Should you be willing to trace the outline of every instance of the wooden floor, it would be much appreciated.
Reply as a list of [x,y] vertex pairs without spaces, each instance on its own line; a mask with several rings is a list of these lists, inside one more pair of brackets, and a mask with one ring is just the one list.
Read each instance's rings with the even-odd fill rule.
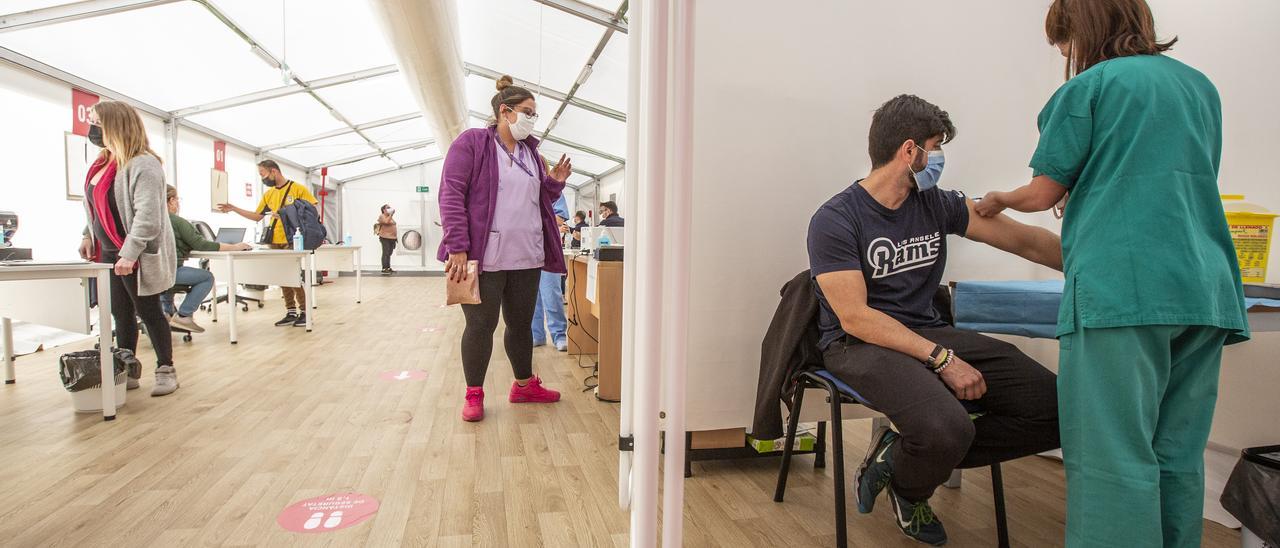
[[[458,420],[463,384],[457,349],[462,323],[460,310],[441,308],[444,284],[437,278],[365,278],[363,305],[354,304],[354,280],[346,277],[319,289],[314,332],[271,326],[283,311],[276,291],[266,308],[240,315],[240,345],[227,344],[225,321],[214,325],[203,312],[196,317],[210,329],[191,343],[174,342],[181,389],[170,397],[149,398],[153,357],[145,341],[139,351],[147,366],[142,390],[132,391],[116,422],[74,413],[56,372],[56,355],[91,346],[91,341],[18,359],[18,384],[0,388],[0,494],[0,546],[626,546],[628,515],[617,508],[617,408],[580,391],[587,372],[574,359],[544,347],[535,352],[535,370],[566,396],[558,405],[510,405],[505,396],[513,376],[500,350],[496,352],[487,385],[487,420],[474,425]],[[687,546],[833,546],[831,469],[813,470],[811,457],[797,457],[785,504],[771,502],[778,460],[694,463],[695,477],[686,482],[685,537]],[[1061,465],[1032,457],[1006,465],[1005,477],[1014,546],[1061,545],[1064,489]],[[382,502],[376,517],[355,527],[323,534],[288,533],[276,524],[276,515],[293,501],[346,490],[372,495]],[[948,527],[953,546],[994,546],[989,476],[972,470],[959,490],[940,489],[933,506]],[[871,516],[857,515],[850,501],[850,539],[854,546],[913,546],[897,532],[885,503]],[[857,465],[869,434],[868,420],[847,422],[850,469]],[[1239,546],[1239,534],[1206,522],[1205,546]],[[430,372],[425,381],[383,381],[378,373],[416,369]]]

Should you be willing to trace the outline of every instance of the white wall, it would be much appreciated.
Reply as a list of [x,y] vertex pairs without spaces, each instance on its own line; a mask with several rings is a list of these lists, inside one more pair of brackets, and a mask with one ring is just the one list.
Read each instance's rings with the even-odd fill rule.
[[[383,204],[389,204],[397,210],[395,217],[401,230],[426,223],[425,264],[422,258],[397,253],[392,256],[393,269],[443,271],[442,264],[435,259],[441,236],[441,229],[433,224],[439,220],[437,196],[443,162],[436,162],[342,184],[342,204],[343,232],[352,234],[353,244],[363,246],[362,261],[366,269],[380,269],[381,245],[372,228]],[[429,193],[417,193],[415,189],[420,185],[429,186]]]
[[[5,120],[0,131],[0,160],[7,172],[0,180],[0,209],[18,212],[21,224],[14,245],[32,248],[35,258],[41,260],[77,259],[77,248],[85,221],[81,200],[67,200],[65,190],[64,133],[71,130],[71,88],[63,82],[0,62],[0,119]],[[187,218],[206,221],[216,229],[223,226],[253,226],[251,222],[233,214],[210,213],[210,171],[213,166],[213,139],[191,130],[180,130],[176,159],[166,157],[163,120],[142,112],[151,146],[168,163],[177,163],[176,187],[182,200],[182,215]],[[226,149],[231,202],[249,209],[255,207],[262,191],[252,152],[229,144]],[[286,175],[302,182],[304,174],[286,166]],[[244,196],[245,182],[253,183],[253,197]],[[81,180],[85,174],[72,174]]]
[[612,194],[616,196],[615,202],[619,205],[619,213],[624,219],[628,217],[627,202],[623,187],[625,176],[625,168],[600,180],[599,185],[599,194],[598,201],[593,201],[592,207],[599,209],[594,205],[609,200]]
[[[808,265],[805,239],[808,220],[819,205],[869,171],[866,137],[872,113],[880,104],[900,93],[914,93],[948,110],[958,129],[956,140],[947,146],[948,166],[941,185],[976,195],[1025,183],[1031,175],[1027,165],[1037,141],[1036,114],[1062,81],[1063,57],[1045,42],[1043,24],[1048,1],[1018,2],[983,0],[962,3],[928,0],[907,7],[894,3],[827,1],[805,4],[804,9],[778,10],[773,2],[753,0],[736,3],[733,17],[724,17],[722,6],[702,2],[697,13],[696,40],[694,209],[689,386],[716,387],[716,391],[690,390],[688,427],[695,430],[745,426],[751,422],[762,338],[774,311],[780,286]],[[1280,81],[1269,22],[1280,20],[1280,4],[1241,0],[1209,4],[1187,0],[1152,0],[1162,31],[1181,35],[1176,55],[1206,71],[1222,92],[1226,133],[1221,186],[1280,211],[1280,191],[1264,170],[1274,121],[1280,118],[1280,105],[1268,96]],[[1055,273],[977,244],[952,237],[947,280],[1051,278]],[[1051,342],[1027,344],[1031,354],[1053,366],[1057,356]],[[1019,218],[1058,230],[1060,225],[1047,213]],[[1245,396],[1230,393],[1224,384],[1222,415]],[[1276,339],[1265,335],[1252,348],[1276,348]],[[1280,438],[1273,423],[1258,429]],[[1271,278],[1279,276],[1274,258]]]

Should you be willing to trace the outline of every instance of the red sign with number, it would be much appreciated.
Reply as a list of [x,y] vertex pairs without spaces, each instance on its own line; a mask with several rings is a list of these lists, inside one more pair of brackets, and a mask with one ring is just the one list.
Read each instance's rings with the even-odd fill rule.
[[214,141],[214,169],[221,171],[226,171],[225,167],[226,145],[225,141]]
[[99,96],[73,88],[72,91],[72,111],[73,119],[72,130],[75,135],[83,136],[87,136],[89,128],[88,113],[89,108],[97,104],[100,100]]

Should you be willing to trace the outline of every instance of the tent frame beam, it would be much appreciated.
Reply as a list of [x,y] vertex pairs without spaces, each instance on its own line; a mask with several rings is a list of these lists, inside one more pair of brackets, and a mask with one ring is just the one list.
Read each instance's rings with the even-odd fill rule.
[[[594,64],[602,53],[615,32],[613,28],[608,28],[604,32],[593,51],[585,63],[560,106],[541,137],[545,140],[549,137],[568,105],[576,99],[576,95],[581,86],[589,79],[593,71]],[[621,20],[628,10],[628,0],[624,0],[614,15],[614,19]]]
[[[309,167],[307,171],[313,171],[328,167],[333,167],[352,163],[381,156],[384,157],[392,153],[421,148],[432,145],[436,142],[434,139],[425,139],[389,148],[375,152],[371,152],[327,162]],[[386,158],[399,166],[401,165],[388,157]]]
[[235,97],[215,101],[199,105],[183,108],[173,111],[174,116],[183,117],[237,107],[287,96],[365,80],[399,72],[394,64],[308,81],[305,85],[295,84],[254,92]]
[[[268,151],[297,146],[321,140],[353,133],[351,128],[340,128],[334,130],[301,138],[269,145],[262,147],[262,151]],[[401,122],[422,118],[422,114],[418,111],[397,116],[372,121],[357,125],[355,129],[362,130],[372,129]]]
[[[566,102],[575,106],[625,123],[626,119],[626,114],[611,108],[575,97],[571,97],[566,93],[555,90],[513,77],[514,84],[531,90],[561,102]],[[464,70],[466,74],[479,76],[496,81],[504,75],[495,70],[470,63],[464,63]]]
[[54,6],[33,10],[0,15],[0,33],[17,30],[31,29],[43,26],[79,20],[179,2],[180,0],[85,0],[78,2]]
[[622,17],[590,4],[577,0],[534,0],[537,2],[569,14],[604,26],[610,29],[624,34],[628,32],[627,23]]
[[[604,159],[622,164],[625,164],[625,159],[597,149],[558,137],[547,135],[544,140],[555,143],[587,153],[598,157]],[[488,120],[488,116],[478,111],[473,111],[469,112],[473,118],[481,120]]]

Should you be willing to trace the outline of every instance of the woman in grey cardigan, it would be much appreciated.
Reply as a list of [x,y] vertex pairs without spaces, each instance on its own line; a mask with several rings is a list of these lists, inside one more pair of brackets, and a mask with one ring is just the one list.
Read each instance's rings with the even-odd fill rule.
[[[89,111],[89,141],[104,149],[87,173],[84,201],[89,227],[80,246],[80,254],[85,259],[114,265],[109,287],[118,348],[136,352],[138,335],[135,316],[142,319],[157,356],[156,378],[152,396],[162,396],[174,392],[179,387],[173,363],[170,326],[163,312],[159,295],[174,285],[176,254],[173,231],[167,216],[164,175],[159,158],[151,149],[139,114],[126,103],[102,100]],[[138,388],[137,380],[130,378],[129,389]]]

